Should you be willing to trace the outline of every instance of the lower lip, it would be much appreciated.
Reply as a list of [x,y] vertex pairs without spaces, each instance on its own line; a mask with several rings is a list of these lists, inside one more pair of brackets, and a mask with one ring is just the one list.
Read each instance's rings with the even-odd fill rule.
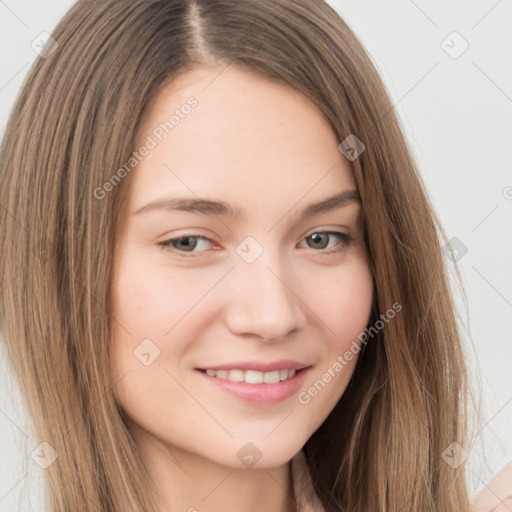
[[212,385],[237,397],[243,400],[254,403],[267,404],[277,403],[282,401],[297,393],[304,381],[307,371],[312,367],[308,367],[297,371],[295,375],[291,378],[274,384],[267,384],[263,383],[257,384],[251,384],[244,382],[236,382],[209,376],[204,372],[197,370],[200,376]]

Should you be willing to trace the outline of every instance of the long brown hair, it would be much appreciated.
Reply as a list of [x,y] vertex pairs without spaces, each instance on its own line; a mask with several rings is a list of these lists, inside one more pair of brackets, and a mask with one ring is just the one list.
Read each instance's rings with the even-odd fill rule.
[[155,491],[114,398],[109,343],[112,333],[112,274],[131,182],[128,175],[101,199],[96,192],[131,158],[140,121],[151,100],[165,82],[196,65],[236,66],[286,84],[303,93],[320,108],[341,142],[354,133],[365,145],[365,151],[350,164],[362,201],[364,233],[375,285],[372,324],[395,303],[402,305],[402,312],[377,333],[361,352],[351,383],[331,414],[303,447],[316,491],[327,511],[428,511],[459,512],[469,510],[463,463],[454,468],[443,459],[443,451],[455,442],[466,448],[467,375],[440,243],[441,228],[421,181],[392,104],[374,66],[354,33],[328,4],[320,0],[78,0],[52,34],[58,46],[33,64],[12,112],[0,153],[0,234],[1,324],[10,360],[40,440],[48,442],[60,456],[46,471],[52,511],[157,511]]

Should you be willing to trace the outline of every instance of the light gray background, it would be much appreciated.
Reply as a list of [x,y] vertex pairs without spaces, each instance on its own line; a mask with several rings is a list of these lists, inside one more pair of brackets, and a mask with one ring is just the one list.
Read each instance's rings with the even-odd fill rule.
[[[458,262],[468,299],[467,309],[459,299],[459,309],[466,325],[463,331],[474,372],[480,371],[483,403],[483,427],[476,435],[482,447],[471,451],[468,481],[474,492],[512,457],[512,285],[512,138],[512,3],[506,0],[458,1],[425,0],[384,2],[376,0],[329,0],[360,38],[377,66],[395,104],[428,190],[449,238],[457,237],[469,250]],[[33,510],[41,511],[41,470],[27,455],[39,444],[31,431],[17,388],[8,372],[2,348],[0,363],[0,511]],[[73,2],[64,0],[45,2],[34,0],[0,0],[0,139],[16,95],[29,68],[36,56],[30,45],[44,31],[50,32]],[[463,47],[462,37],[470,46],[458,58],[453,58]],[[23,488],[30,498],[21,501]]]

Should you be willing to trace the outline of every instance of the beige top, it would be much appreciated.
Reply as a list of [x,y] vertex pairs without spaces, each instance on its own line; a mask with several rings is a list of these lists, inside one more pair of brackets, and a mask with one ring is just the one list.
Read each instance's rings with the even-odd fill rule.
[[291,467],[292,478],[294,495],[297,503],[297,512],[325,512],[324,508],[314,490],[304,454],[302,450],[292,458]]

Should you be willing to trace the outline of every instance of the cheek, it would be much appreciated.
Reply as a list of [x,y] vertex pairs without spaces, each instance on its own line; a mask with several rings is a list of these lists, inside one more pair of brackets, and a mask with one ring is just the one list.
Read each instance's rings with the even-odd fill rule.
[[201,300],[215,281],[216,275],[208,276],[198,271],[192,272],[188,269],[175,269],[171,271],[160,264],[154,263],[146,257],[135,258],[131,257],[120,263],[119,272],[119,279],[115,290],[116,320],[129,332],[136,336],[163,338],[166,334],[182,321],[187,315]]
[[319,360],[298,395],[297,400],[307,418],[309,432],[315,431],[330,413],[346,389],[355,368],[359,354],[362,336],[369,322],[373,297],[373,283],[371,273],[365,261],[361,258],[337,270],[330,276],[326,276],[315,284],[321,285],[322,293],[311,291],[310,300],[321,321],[325,335],[318,345]]
[[170,410],[180,410],[185,416],[196,417],[198,412],[190,401],[190,397],[179,384],[183,379],[181,366],[192,342],[208,320],[211,313],[202,300],[219,276],[181,268],[170,270],[165,266],[137,253],[137,249],[132,247],[130,251],[126,250],[119,262],[117,277],[114,287],[114,312],[112,354],[112,369],[114,377],[116,397],[121,406],[138,423],[151,425],[168,416]]
[[[206,289],[206,284],[193,283],[175,273],[171,276],[160,267],[131,256],[120,262],[117,282],[114,288],[115,320],[113,324],[112,356],[112,369],[116,401],[127,414],[129,426],[133,435],[137,435],[137,425],[151,432],[165,431],[169,439],[183,439],[188,428],[200,429],[199,419],[204,419],[180,384],[183,380],[178,363],[189,348],[185,332],[189,327],[187,316]],[[188,420],[185,428],[181,423],[169,420],[177,416],[177,411]]]
[[373,295],[373,284],[370,270],[364,259],[358,258],[331,274],[326,273],[322,279],[315,281],[316,287],[312,288],[310,293],[312,308],[323,322],[327,336],[327,342],[328,348],[341,350],[352,342],[366,327],[370,318]]

